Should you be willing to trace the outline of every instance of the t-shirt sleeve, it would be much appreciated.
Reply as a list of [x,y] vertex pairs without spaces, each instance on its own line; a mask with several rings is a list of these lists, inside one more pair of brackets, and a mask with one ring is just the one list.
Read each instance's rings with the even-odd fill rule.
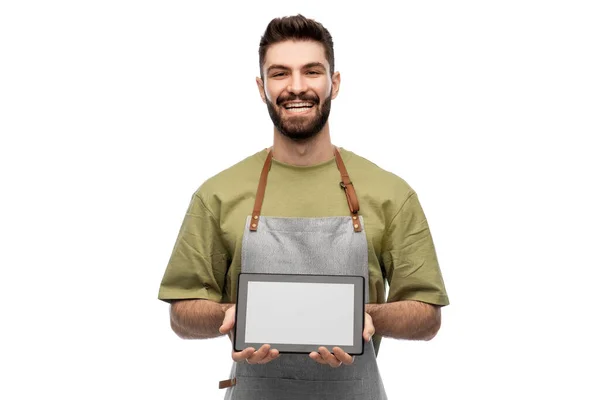
[[192,198],[184,219],[159,289],[159,299],[166,301],[181,299],[206,299],[221,302],[229,258],[221,236],[218,221],[206,206],[197,192]]
[[389,286],[387,303],[401,300],[415,300],[442,306],[450,304],[446,291],[429,227],[423,211],[416,194],[413,191],[393,218],[384,235],[382,248],[383,262]]

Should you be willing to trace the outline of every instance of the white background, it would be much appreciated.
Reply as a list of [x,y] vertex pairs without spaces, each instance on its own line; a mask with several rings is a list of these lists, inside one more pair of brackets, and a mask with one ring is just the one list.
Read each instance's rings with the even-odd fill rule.
[[443,313],[443,328],[432,342],[383,341],[378,362],[390,399],[511,399],[555,398],[598,399],[598,311],[599,173],[597,136],[600,132],[600,15],[596,1],[445,1],[340,3],[312,1],[297,2],[101,1],[13,1],[0,2],[0,109],[1,349],[2,367],[0,399],[220,399],[216,381],[227,378],[230,365],[228,340],[182,341],[170,331],[167,306],[155,297],[188,202],[196,188],[207,178],[271,143],[273,127],[253,81],[258,72],[257,43],[271,18],[300,12],[323,23],[332,32],[342,84],[330,118],[333,141],[406,179],[418,193],[430,223],[451,302]]

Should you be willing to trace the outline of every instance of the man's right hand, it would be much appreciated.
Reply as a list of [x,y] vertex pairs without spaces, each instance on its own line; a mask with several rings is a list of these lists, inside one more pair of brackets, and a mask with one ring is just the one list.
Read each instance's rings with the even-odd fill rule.
[[[240,362],[245,361],[249,364],[265,364],[279,357],[279,352],[275,349],[270,349],[270,344],[264,344],[259,350],[255,351],[255,349],[251,347],[245,349],[239,352],[232,351],[232,359],[236,362]],[[233,343],[233,328],[235,324],[235,305],[234,305],[225,311],[225,315],[221,326],[218,331],[223,334],[227,334]]]

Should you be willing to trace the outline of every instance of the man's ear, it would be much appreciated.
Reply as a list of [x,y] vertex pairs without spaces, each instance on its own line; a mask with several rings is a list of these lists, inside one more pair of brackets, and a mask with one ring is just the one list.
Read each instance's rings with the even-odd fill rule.
[[263,102],[266,104],[266,96],[263,81],[260,77],[256,77],[256,81],[260,96],[261,96]]
[[339,72],[335,72],[332,76],[332,87],[331,98],[334,99],[336,98],[340,88],[341,78],[340,74]]

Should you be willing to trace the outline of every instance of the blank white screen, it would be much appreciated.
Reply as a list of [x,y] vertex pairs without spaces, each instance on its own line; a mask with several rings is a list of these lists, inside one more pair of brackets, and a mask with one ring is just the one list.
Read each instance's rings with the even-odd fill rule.
[[249,282],[248,287],[246,321],[246,342],[253,343],[273,343],[331,345],[353,345],[354,308],[354,286],[347,284],[280,282]]

